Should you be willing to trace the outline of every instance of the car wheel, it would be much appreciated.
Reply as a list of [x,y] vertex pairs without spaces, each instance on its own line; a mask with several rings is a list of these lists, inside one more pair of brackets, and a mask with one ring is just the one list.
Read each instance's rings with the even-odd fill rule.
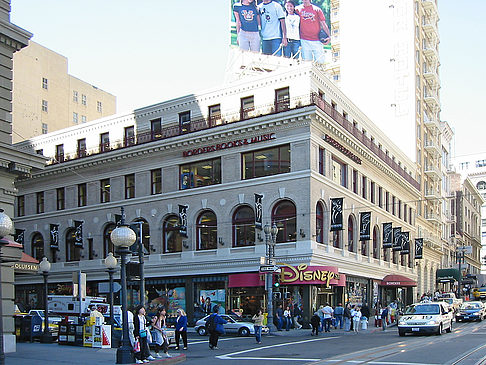
[[401,337],[405,336],[405,332],[404,331],[400,331],[399,329],[399,336]]
[[451,333],[452,331],[452,320],[451,320],[449,328],[446,330],[447,333]]
[[442,335],[443,330],[442,325],[443,324],[440,324],[438,330],[436,334],[440,336],[441,335]]
[[205,328],[201,326],[201,327],[198,328],[197,331],[200,336],[205,336],[206,334],[206,330]]
[[240,328],[238,333],[239,335],[240,336],[245,337],[250,335],[250,330],[248,328],[244,327]]

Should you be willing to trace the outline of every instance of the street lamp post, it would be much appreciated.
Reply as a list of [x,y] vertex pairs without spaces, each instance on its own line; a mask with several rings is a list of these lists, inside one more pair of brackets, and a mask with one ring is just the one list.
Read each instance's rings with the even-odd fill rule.
[[46,257],[44,257],[39,265],[39,270],[43,276],[44,280],[44,330],[42,335],[40,338],[41,343],[53,343],[53,338],[50,332],[49,328],[49,324],[48,317],[49,319],[48,310],[48,277],[51,266],[50,262],[48,261]]
[[[267,223],[264,227],[265,238],[266,246],[266,260],[267,265],[274,265],[275,247],[276,236],[278,232],[278,228],[276,226],[274,222],[271,228]],[[273,273],[269,271],[266,275],[267,303],[267,309],[268,313],[267,320],[267,324],[270,333],[276,331],[276,328],[273,322]]]
[[110,235],[113,245],[117,248],[117,252],[121,257],[121,272],[120,276],[121,282],[121,288],[122,296],[121,294],[123,325],[122,346],[118,348],[116,358],[116,364],[130,364],[134,362],[132,351],[129,338],[128,323],[127,285],[126,272],[127,256],[130,252],[129,248],[136,240],[136,233],[125,224],[125,216],[123,206],[120,211],[122,216],[120,226],[114,229]]
[[114,303],[113,295],[114,297],[113,288],[113,275],[115,271],[117,264],[117,259],[112,255],[114,254],[110,252],[106,258],[105,261],[105,266],[107,267],[107,271],[109,275],[109,283],[110,287],[109,292],[109,305],[110,315],[111,337],[111,342],[113,348],[113,342],[114,322],[114,318],[113,301]]
[[[9,216],[4,213],[3,209],[0,209],[0,248],[9,243],[3,240],[3,238],[12,233],[13,229],[13,224]],[[1,305],[2,299],[2,285],[1,272],[2,258],[0,252],[0,365],[4,365],[5,363],[4,343],[3,332],[3,318],[2,303]]]

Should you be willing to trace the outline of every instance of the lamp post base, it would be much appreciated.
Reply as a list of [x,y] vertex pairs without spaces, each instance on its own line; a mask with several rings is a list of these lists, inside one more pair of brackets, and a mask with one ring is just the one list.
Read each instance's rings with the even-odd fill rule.
[[51,333],[43,333],[40,337],[40,343],[53,343],[54,341],[54,339]]
[[119,364],[133,364],[135,361],[131,346],[127,346],[123,345],[122,346],[118,348],[116,355],[116,363]]

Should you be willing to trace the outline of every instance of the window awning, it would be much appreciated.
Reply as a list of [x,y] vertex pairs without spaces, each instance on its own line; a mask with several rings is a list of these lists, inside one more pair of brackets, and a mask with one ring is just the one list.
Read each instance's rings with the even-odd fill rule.
[[417,286],[417,283],[413,280],[406,277],[402,275],[392,274],[394,275],[389,275],[385,276],[383,280],[381,282],[381,286],[392,287],[413,287]]
[[437,282],[446,283],[450,282],[459,281],[461,280],[461,274],[459,270],[454,268],[448,268],[444,269],[438,269],[436,272],[436,280]]

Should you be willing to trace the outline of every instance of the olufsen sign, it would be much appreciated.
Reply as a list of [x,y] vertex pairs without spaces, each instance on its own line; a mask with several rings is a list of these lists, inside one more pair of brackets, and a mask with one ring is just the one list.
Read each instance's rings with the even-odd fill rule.
[[264,134],[257,136],[249,138],[244,138],[218,144],[211,145],[193,149],[189,150],[183,152],[183,157],[188,157],[202,154],[231,148],[243,146],[256,143],[263,142],[276,139],[275,133],[270,133],[268,134]]

